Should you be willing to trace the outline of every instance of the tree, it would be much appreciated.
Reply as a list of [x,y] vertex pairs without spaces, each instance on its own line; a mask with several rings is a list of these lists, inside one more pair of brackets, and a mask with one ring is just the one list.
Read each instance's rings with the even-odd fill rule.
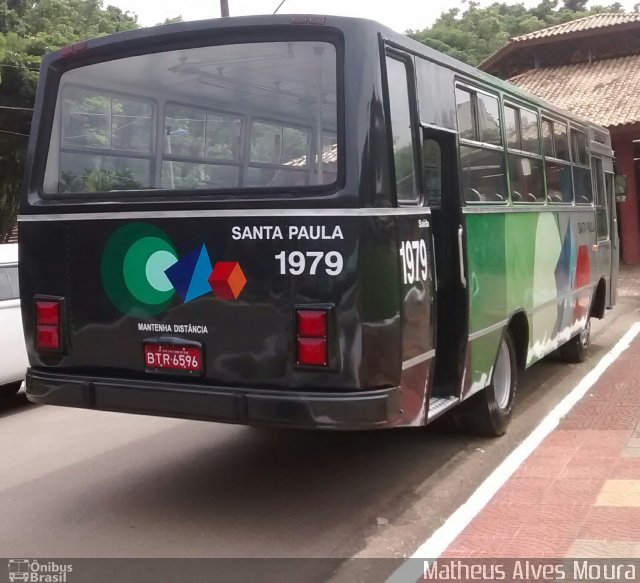
[[584,11],[589,0],[564,0],[564,8],[568,10],[575,11]]
[[522,4],[507,4],[497,2],[482,8],[477,1],[470,1],[463,13],[459,8],[454,8],[442,13],[432,26],[423,30],[406,32],[414,39],[472,65],[477,65],[505,44],[510,38],[601,12],[622,12],[622,6],[617,2],[610,5],[586,8],[587,0],[564,0],[561,7],[559,0],[540,0],[539,4],[528,9]]
[[112,6],[103,7],[103,0],[0,0],[0,242],[4,241],[15,222],[19,193],[23,177],[27,138],[30,130],[31,112],[34,103],[40,60],[44,54],[80,40],[137,28],[136,16]]
[[161,23],[156,24],[156,26],[163,25],[175,24],[184,22],[183,21],[182,15],[178,15],[178,16],[170,18],[165,18],[165,20]]

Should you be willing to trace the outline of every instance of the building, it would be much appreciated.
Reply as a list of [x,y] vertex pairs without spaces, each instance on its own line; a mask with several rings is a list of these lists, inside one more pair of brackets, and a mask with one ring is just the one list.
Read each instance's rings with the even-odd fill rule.
[[632,13],[606,13],[593,15],[514,38],[481,64],[480,68],[496,76],[506,79],[522,88],[574,113],[607,127],[611,133],[613,146],[616,156],[616,172],[627,177],[627,199],[617,207],[621,237],[622,259],[625,263],[640,263],[640,220],[638,188],[640,184],[637,161],[640,157],[640,12]]

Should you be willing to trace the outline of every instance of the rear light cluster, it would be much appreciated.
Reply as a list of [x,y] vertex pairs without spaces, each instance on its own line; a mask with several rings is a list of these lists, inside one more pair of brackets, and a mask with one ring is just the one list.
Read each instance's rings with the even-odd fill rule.
[[305,24],[314,25],[326,25],[326,16],[318,15],[293,15],[290,20],[291,24],[300,24],[307,25]]
[[328,341],[327,336],[328,318],[328,314],[327,310],[310,309],[297,309],[296,314],[296,361],[298,365],[305,366],[319,366],[326,367],[328,364]]
[[64,58],[72,56],[85,52],[88,48],[87,41],[81,41],[76,43],[68,45],[60,49],[60,55]]
[[60,350],[61,346],[61,302],[58,300],[47,299],[47,300],[35,300],[36,316],[36,348],[39,350]]

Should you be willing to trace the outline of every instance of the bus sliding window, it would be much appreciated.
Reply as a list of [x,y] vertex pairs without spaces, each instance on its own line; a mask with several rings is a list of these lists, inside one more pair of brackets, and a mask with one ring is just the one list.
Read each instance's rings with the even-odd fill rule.
[[465,200],[469,202],[482,202],[503,203],[507,201],[504,165],[504,158],[502,150],[494,150],[472,147],[460,146],[460,158],[462,167],[463,189]]
[[544,180],[542,166],[542,160],[537,158],[509,154],[508,159],[510,184],[512,201],[515,203],[528,203],[545,202]]
[[571,172],[571,167],[570,165],[557,162],[545,161],[545,169],[547,184],[547,191],[549,202],[554,203],[562,203],[571,204],[573,201],[573,190]]
[[242,120],[237,117],[222,115],[206,110],[170,104],[166,108],[164,125],[166,137],[164,144],[165,158],[173,155],[210,160],[239,160],[240,147]]
[[62,92],[62,113],[58,159],[59,176],[58,185],[59,192],[73,192],[148,188],[151,184],[151,163],[153,144],[153,108],[149,100],[121,96],[104,91],[92,90],[73,85],[66,85]]
[[[331,43],[315,40],[285,42],[255,42],[198,47],[132,56],[91,64],[65,72],[61,78],[42,192],[46,196],[85,193],[108,200],[110,192],[131,191],[138,197],[146,190],[219,191],[226,195],[248,189],[288,187],[329,187],[337,181],[339,153],[337,48]],[[327,136],[333,136],[333,143],[327,147]]]

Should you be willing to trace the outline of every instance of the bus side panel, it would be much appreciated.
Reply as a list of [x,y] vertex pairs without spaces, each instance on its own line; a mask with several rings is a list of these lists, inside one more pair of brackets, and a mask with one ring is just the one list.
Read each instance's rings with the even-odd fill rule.
[[465,392],[470,394],[485,387],[489,383],[502,331],[494,326],[503,321],[507,312],[506,281],[505,214],[501,213],[466,214],[467,238],[468,280],[470,302],[469,345],[468,371],[465,377]]
[[590,316],[590,311],[598,283],[610,277],[610,247],[606,246],[600,248],[597,244],[597,239],[595,215],[592,210],[586,210],[567,213],[558,213],[559,236],[560,256],[556,270],[556,280],[563,283],[559,309],[562,313],[557,325],[557,333],[553,349],[567,341],[581,330]]
[[529,326],[527,364],[531,364],[548,354],[579,331],[585,324],[594,290],[604,267],[596,265],[593,247],[595,240],[593,210],[583,212],[518,212],[514,211],[487,213],[466,212],[469,271],[470,299],[470,334],[471,370],[467,377],[467,390],[470,394],[485,387],[491,380],[492,371],[503,329],[516,312],[526,313]]

